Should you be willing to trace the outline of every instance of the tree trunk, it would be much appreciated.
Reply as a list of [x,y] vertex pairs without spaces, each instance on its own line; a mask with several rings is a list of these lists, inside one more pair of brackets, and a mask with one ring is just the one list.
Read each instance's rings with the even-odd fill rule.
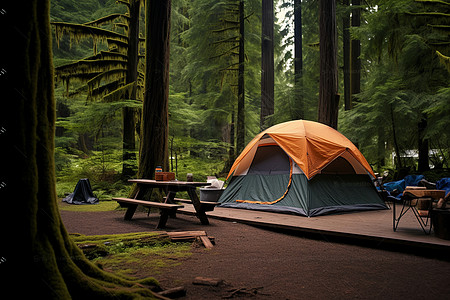
[[[139,28],[140,6],[140,0],[130,0],[129,13],[130,17],[129,22],[127,58],[126,84],[137,82],[137,71],[139,58],[138,54],[139,48]],[[133,169],[133,165],[136,158],[135,151],[135,128],[136,124],[135,119],[135,108],[125,107],[123,109],[123,154],[122,175],[126,178],[130,177],[134,175]],[[136,86],[129,95],[127,99],[136,99]]]
[[145,90],[143,108],[141,136],[138,178],[154,178],[154,170],[157,165],[162,166],[163,170],[167,171],[169,166],[168,161],[168,105],[169,81],[170,32],[171,0],[165,0],[163,1],[147,1],[146,6],[146,61]]
[[266,117],[272,115],[274,112],[274,50],[273,37],[274,17],[273,0],[262,0],[262,29],[261,52],[262,57],[261,70],[261,102],[260,125],[261,130],[265,129],[266,125],[265,124]]
[[[59,213],[55,188],[54,144],[55,122],[55,104],[53,91],[54,81],[49,13],[50,6],[49,1],[38,1],[34,1],[5,3],[6,16],[1,16],[2,28],[7,25],[11,26],[10,30],[5,30],[5,40],[12,41],[5,49],[8,53],[7,69],[8,79],[7,86],[2,86],[2,92],[8,94],[8,108],[0,109],[0,119],[6,132],[0,136],[2,146],[0,150],[0,162],[2,166],[9,165],[15,167],[8,169],[8,175],[0,177],[5,184],[0,190],[2,202],[0,221],[3,229],[0,253],[1,259],[0,269],[2,281],[2,293],[28,299],[39,297],[47,299],[92,298],[103,298],[123,296],[152,296],[152,291],[141,288],[131,288],[135,283],[115,276],[101,270],[86,259],[81,251],[70,239],[64,227]],[[126,290],[118,286],[127,286]]]
[[244,25],[244,1],[240,0],[239,9],[239,24],[240,28],[239,51],[239,59],[238,82],[238,94],[237,117],[237,132],[236,147],[237,153],[240,153],[243,149],[245,145],[245,97],[244,74]]
[[385,162],[386,151],[385,140],[386,142],[385,133],[385,128],[382,126],[378,126],[378,132],[377,137],[378,135],[377,144],[377,167],[379,171],[380,169],[386,165]]
[[[360,88],[361,66],[361,62],[360,58],[361,50],[360,40],[353,39],[351,42],[351,93],[352,97],[351,101],[354,103],[356,95],[360,93]],[[360,0],[352,0],[352,6],[357,6],[356,8],[352,8],[352,16],[351,23],[352,27],[360,27],[361,8],[359,8]]]
[[400,150],[397,139],[396,132],[396,128],[394,116],[394,111],[393,106],[394,105],[390,104],[390,108],[391,122],[393,135],[394,147],[397,160],[396,169],[402,169],[403,167],[402,161],[400,155]]
[[418,124],[418,172],[423,172],[429,170],[429,155],[428,151],[429,151],[428,139],[424,138],[425,133],[427,126],[427,116],[423,114],[423,117],[419,123]]
[[320,0],[319,5],[320,59],[319,109],[318,114],[318,121],[331,127],[337,129],[339,96],[337,93],[337,50],[336,15],[336,1]]
[[303,78],[302,80],[303,72],[302,43],[302,7],[301,0],[294,0],[294,68],[295,90],[293,110],[293,115],[290,117],[293,119],[304,119],[303,87]]
[[[351,50],[350,27],[350,12],[346,11],[343,18],[343,64],[344,94],[344,98],[345,110],[349,110],[352,109],[351,92],[351,71],[350,60]],[[349,6],[349,0],[344,0],[343,3],[346,10]]]
[[234,105],[231,110],[231,123],[228,124],[222,131],[222,137],[223,141],[229,143],[228,156],[227,160],[225,161],[224,166],[220,173],[227,173],[230,169],[236,158],[235,151],[234,143],[235,137],[235,125]]

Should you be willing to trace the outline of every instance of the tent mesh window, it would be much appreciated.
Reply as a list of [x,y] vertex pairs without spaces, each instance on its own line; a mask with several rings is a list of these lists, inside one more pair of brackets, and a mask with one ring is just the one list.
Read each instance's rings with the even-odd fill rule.
[[265,175],[286,174],[290,174],[290,163],[289,158],[283,150],[279,146],[275,145],[260,145],[257,150],[247,174],[250,175]]

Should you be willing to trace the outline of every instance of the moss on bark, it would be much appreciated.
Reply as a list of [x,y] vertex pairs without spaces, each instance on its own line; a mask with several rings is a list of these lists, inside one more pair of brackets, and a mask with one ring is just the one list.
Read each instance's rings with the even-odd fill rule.
[[58,210],[55,186],[54,145],[55,121],[55,104],[53,92],[53,75],[49,13],[49,0],[34,0],[26,2],[9,2],[5,8],[6,16],[1,18],[9,24],[6,40],[15,41],[8,46],[9,53],[7,86],[3,87],[9,101],[8,106],[2,108],[0,118],[6,133],[2,135],[1,164],[11,166],[2,177],[6,187],[0,191],[3,204],[0,217],[3,236],[0,253],[4,260],[0,267],[2,273],[2,292],[9,295],[18,294],[19,298],[41,297],[49,299],[91,298],[100,299],[115,298],[124,299],[157,297],[153,292],[138,281],[127,280],[106,272],[91,263],[69,237],[64,227]]

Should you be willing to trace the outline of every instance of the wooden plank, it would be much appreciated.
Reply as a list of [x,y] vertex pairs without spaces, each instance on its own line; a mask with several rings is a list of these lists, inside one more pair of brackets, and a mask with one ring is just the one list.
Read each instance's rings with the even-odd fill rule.
[[414,197],[420,198],[425,197],[429,197],[435,199],[439,199],[444,197],[445,195],[445,190],[430,190],[418,189],[420,190],[412,189],[408,189],[410,190],[405,190],[404,193],[407,193],[413,196]]
[[213,244],[214,238],[212,238],[208,237],[205,231],[186,231],[182,232],[167,232],[167,234],[171,239],[173,241],[192,241],[197,239],[201,241],[205,247],[209,249],[213,248]]
[[[233,208],[216,207],[214,211],[208,214],[211,217],[229,221],[235,221],[248,224],[274,228],[291,230],[313,234],[347,238],[350,239],[375,242],[385,245],[391,245],[405,247],[405,249],[418,249],[430,251],[450,251],[450,240],[441,239],[433,235],[425,235],[419,225],[413,213],[408,212],[403,218],[401,225],[395,233],[392,229],[392,210],[380,210],[357,212],[342,214],[333,214],[316,217],[307,218],[302,216]],[[192,206],[187,206],[177,212],[192,215],[196,213]]]
[[205,247],[205,248],[210,249],[214,248],[213,247],[213,245],[210,240],[206,235],[201,235],[203,236],[199,236],[199,237],[201,241]]
[[148,206],[160,208],[170,208],[174,209],[178,208],[182,208],[184,207],[183,205],[175,204],[162,203],[150,201],[141,200],[128,198],[113,198],[114,201],[132,204],[138,204],[144,206]]
[[405,190],[426,190],[426,187],[412,186],[406,186]]
[[177,198],[172,199],[176,202],[180,202],[185,203],[192,204],[192,200],[189,199]]
[[195,182],[179,181],[173,180],[175,181],[159,181],[148,179],[131,179],[127,181],[134,183],[151,185],[156,186],[198,186],[196,187],[212,185],[210,184],[212,183],[202,182]]
[[[173,201],[176,202],[180,202],[188,204],[192,204],[192,200],[188,199],[178,198],[174,198]],[[217,206],[217,205],[221,205],[220,204],[219,202],[205,201],[200,201],[201,204]],[[167,197],[162,198],[165,200]]]
[[203,235],[205,236],[207,235],[205,231],[183,231],[181,232],[167,232],[167,233],[171,238],[174,237],[182,237],[191,236],[195,236],[195,237]]

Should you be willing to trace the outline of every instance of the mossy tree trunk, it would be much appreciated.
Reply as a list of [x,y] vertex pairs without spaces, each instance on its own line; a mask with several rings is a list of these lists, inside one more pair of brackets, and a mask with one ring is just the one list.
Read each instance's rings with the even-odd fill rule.
[[8,107],[2,107],[0,114],[2,126],[1,145],[1,166],[12,166],[2,178],[2,186],[0,190],[2,203],[1,216],[2,239],[0,247],[2,280],[2,293],[25,299],[40,297],[47,299],[59,299],[82,298],[103,299],[115,297],[124,298],[131,298],[139,295],[152,297],[153,292],[137,283],[125,280],[103,271],[87,260],[81,251],[69,238],[63,224],[59,213],[55,188],[54,144],[55,124],[55,103],[53,91],[53,75],[50,26],[49,19],[49,0],[36,0],[24,2],[11,2],[5,3],[6,16],[2,16],[2,20],[10,26],[3,37],[5,41],[13,41],[5,48],[8,52],[6,87],[2,89],[8,96]]
[[161,165],[164,171],[168,171],[168,109],[169,75],[170,35],[171,0],[165,0],[163,1],[147,1],[146,8],[146,61],[145,90],[142,117],[140,152],[138,178],[154,178],[154,171],[156,166]]

